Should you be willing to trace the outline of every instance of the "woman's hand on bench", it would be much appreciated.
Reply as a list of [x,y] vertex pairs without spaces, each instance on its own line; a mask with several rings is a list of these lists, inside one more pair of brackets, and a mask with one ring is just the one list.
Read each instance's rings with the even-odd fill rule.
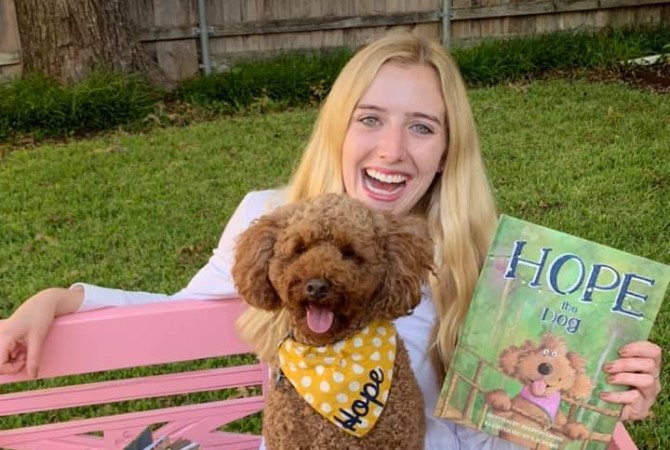
[[71,289],[51,288],[42,291],[27,300],[6,320],[0,322],[0,374],[10,375],[18,373],[25,368],[29,377],[37,377],[42,346],[44,340],[55,317],[77,311],[83,300],[83,290],[80,286]]

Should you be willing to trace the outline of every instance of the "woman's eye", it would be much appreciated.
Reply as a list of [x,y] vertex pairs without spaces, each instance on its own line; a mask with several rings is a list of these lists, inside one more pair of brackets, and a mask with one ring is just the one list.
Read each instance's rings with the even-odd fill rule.
[[412,129],[416,132],[420,134],[434,134],[433,130],[429,127],[425,125],[421,124],[416,124],[412,126]]
[[362,124],[370,127],[375,126],[379,124],[379,120],[375,117],[369,116],[368,116],[361,118],[360,121]]

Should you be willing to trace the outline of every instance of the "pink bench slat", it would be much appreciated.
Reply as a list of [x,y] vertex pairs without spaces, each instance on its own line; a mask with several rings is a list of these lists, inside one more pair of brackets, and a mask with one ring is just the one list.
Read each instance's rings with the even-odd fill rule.
[[182,373],[103,382],[7,394],[3,396],[0,405],[0,416],[5,416],[45,410],[51,410],[144,398],[149,398],[240,387],[256,386],[263,385],[265,373],[264,368],[258,365],[246,365],[219,369],[213,369]]
[[[213,431],[222,425],[262,410],[263,404],[262,397],[246,398],[167,408],[150,411],[109,416],[92,419],[85,419],[13,430],[0,431],[0,447],[28,449],[29,442],[55,442],[69,436],[75,436],[99,430],[110,432],[121,432],[126,435],[111,446],[102,446],[94,448],[121,448],[138,433],[124,433],[128,430],[140,430],[151,423],[174,422],[170,434],[175,438],[183,437],[200,441],[211,441],[214,436],[221,445],[228,442],[253,443],[257,448],[260,441],[260,436],[218,432]],[[202,426],[198,425],[198,420],[216,418],[216,421],[207,421],[215,425]],[[86,445],[76,450],[90,449],[93,440],[87,440]],[[40,450],[63,447],[43,445]]]

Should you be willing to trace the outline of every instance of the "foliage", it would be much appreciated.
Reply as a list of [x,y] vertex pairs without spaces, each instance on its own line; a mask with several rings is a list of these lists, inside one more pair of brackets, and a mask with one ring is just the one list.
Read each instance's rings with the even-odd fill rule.
[[331,86],[340,70],[353,54],[352,50],[344,48],[317,53],[285,53],[267,60],[243,61],[233,66],[230,71],[197,78],[183,82],[175,93],[176,98],[191,103],[202,105],[225,105],[224,109],[232,112],[238,111],[263,99],[289,106],[307,105],[320,102],[324,98],[327,88]]
[[662,25],[655,28],[609,28],[595,34],[583,32],[564,31],[527,38],[515,38],[507,40],[490,40],[473,47],[454,49],[453,54],[467,83],[472,86],[490,85],[505,81],[512,81],[537,76],[555,71],[562,71],[574,69],[600,69],[615,68],[623,61],[633,58],[654,54],[662,51],[664,44],[670,40],[670,26]]
[[52,137],[104,130],[131,123],[143,118],[154,108],[160,94],[141,77],[101,72],[96,72],[81,83],[71,87],[65,87],[42,75],[31,75],[0,88],[0,137],[12,133],[34,133],[38,136]]

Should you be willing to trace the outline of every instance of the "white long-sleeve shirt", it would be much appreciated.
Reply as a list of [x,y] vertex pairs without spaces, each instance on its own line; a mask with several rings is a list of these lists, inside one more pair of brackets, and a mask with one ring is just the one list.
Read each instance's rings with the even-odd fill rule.
[[[229,221],[213,254],[208,263],[197,273],[185,288],[173,295],[143,292],[133,292],[101,287],[83,283],[76,283],[84,288],[84,299],[80,310],[88,310],[109,306],[118,306],[174,300],[216,300],[229,298],[237,296],[231,273],[234,246],[236,237],[249,226],[252,221],[285,202],[284,192],[275,190],[248,193]],[[407,349],[412,367],[424,397],[427,426],[425,442],[425,450],[464,450],[469,449],[494,450],[508,450],[521,448],[508,442],[434,416],[434,411],[440,388],[440,382],[431,366],[428,355],[429,341],[432,329],[437,319],[430,293],[426,289],[422,299],[412,315],[399,318],[394,322],[398,333],[403,340]]]

